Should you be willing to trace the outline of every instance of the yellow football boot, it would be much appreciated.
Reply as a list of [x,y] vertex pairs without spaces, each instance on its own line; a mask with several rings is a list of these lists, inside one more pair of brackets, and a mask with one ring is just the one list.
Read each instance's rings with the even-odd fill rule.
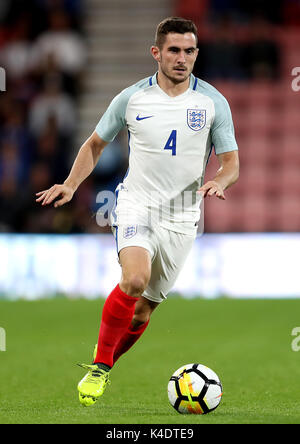
[[101,369],[95,364],[91,365],[83,364],[77,364],[81,367],[88,370],[88,373],[84,377],[78,384],[79,398],[80,403],[85,406],[90,406],[96,403],[97,399],[103,394],[107,385],[110,384],[109,376],[109,372]]

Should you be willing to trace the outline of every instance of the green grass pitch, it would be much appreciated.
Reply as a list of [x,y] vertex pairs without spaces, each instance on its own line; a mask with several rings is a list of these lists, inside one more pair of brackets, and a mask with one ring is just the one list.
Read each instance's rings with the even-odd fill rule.
[[[300,353],[292,350],[292,329],[300,325],[300,300],[233,300],[224,298],[215,300],[170,298],[154,312],[149,326],[142,338],[129,352],[121,358],[111,372],[111,384],[95,406],[86,409],[79,404],[76,387],[85,372],[75,364],[81,362],[89,363],[98,334],[99,322],[103,299],[93,301],[58,299],[29,302],[23,301],[9,302],[0,300],[0,326],[6,329],[6,352],[0,352],[0,424],[9,423],[152,424],[271,423],[300,423]],[[213,412],[207,415],[180,415],[169,404],[167,396],[167,383],[172,373],[182,365],[195,362],[202,363],[212,368],[219,376],[223,384],[224,394],[220,406]]]

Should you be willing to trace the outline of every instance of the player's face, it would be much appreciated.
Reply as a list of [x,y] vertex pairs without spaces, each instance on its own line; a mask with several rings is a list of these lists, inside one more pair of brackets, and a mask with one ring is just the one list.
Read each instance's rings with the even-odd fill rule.
[[175,83],[180,83],[185,81],[190,75],[193,69],[198,53],[196,38],[193,33],[186,33],[182,34],[176,33],[168,33],[161,49],[157,48],[157,53],[155,58],[158,62],[160,71],[170,80]]

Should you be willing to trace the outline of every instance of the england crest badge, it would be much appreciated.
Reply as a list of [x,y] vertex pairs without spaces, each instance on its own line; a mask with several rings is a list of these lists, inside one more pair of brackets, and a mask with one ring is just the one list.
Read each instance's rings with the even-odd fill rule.
[[206,110],[192,109],[188,109],[187,112],[187,123],[190,128],[195,131],[199,131],[199,130],[203,129],[206,123]]
[[137,231],[137,225],[133,225],[135,226],[130,226],[124,227],[123,232],[123,238],[127,239],[131,238],[136,235]]

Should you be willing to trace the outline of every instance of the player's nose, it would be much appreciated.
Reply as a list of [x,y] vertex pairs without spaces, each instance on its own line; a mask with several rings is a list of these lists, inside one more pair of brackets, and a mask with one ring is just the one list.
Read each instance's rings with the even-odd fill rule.
[[177,62],[183,64],[185,64],[186,60],[186,55],[184,51],[182,51],[178,53],[178,55]]

